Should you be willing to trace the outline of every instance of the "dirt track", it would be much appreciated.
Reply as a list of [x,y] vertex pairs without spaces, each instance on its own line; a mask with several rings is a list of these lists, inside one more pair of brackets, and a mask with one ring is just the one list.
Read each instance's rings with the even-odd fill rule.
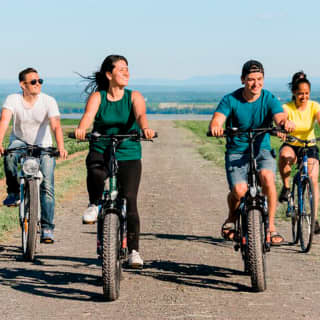
[[[176,129],[171,121],[152,121],[152,125],[159,133],[159,137],[155,143],[144,143],[143,177],[139,197],[139,205],[142,225],[141,236],[141,253],[145,261],[145,268],[140,271],[125,270],[120,299],[116,302],[106,303],[101,300],[101,268],[97,261],[95,251],[95,227],[81,225],[81,214],[87,204],[87,195],[83,184],[81,191],[71,200],[58,205],[56,219],[56,243],[52,245],[39,245],[35,264],[21,261],[19,232],[0,246],[0,289],[1,319],[189,319],[319,319],[320,287],[319,267],[320,263],[320,237],[316,237],[311,254],[301,254],[298,247],[286,246],[273,248],[267,259],[268,290],[263,293],[251,293],[249,276],[244,275],[240,254],[234,251],[231,243],[222,241],[220,237],[220,226],[226,214],[226,197],[227,189],[224,172],[201,158],[197,151],[191,133],[183,129]],[[289,225],[283,222],[278,224],[278,230],[288,237]]]

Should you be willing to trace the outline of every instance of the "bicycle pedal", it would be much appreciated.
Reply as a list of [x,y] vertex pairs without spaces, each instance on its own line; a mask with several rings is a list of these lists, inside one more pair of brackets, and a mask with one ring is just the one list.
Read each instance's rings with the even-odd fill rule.
[[51,244],[55,243],[54,242],[54,240],[50,239],[42,239],[41,238],[40,243]]
[[82,220],[82,224],[87,225],[92,225],[96,223],[96,221],[89,222],[83,221]]

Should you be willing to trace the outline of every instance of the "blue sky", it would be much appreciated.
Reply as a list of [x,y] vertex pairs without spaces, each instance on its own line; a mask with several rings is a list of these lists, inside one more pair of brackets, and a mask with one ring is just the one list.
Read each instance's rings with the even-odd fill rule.
[[320,4],[318,0],[301,1],[291,0],[266,1],[236,0],[199,0],[195,1],[183,0],[134,0],[113,1],[105,0],[78,0],[32,1],[19,0],[1,2],[0,30],[1,48],[0,54],[1,62],[0,79],[15,79],[20,70],[31,65],[37,68],[42,77],[74,77],[73,70],[87,75],[99,68],[102,61],[109,54],[116,53],[124,55],[128,58],[132,78],[155,78],[184,79],[194,76],[203,76],[225,74],[240,74],[242,63],[251,58],[258,59],[265,65],[266,77],[288,77],[302,68],[310,77],[320,77],[320,57],[319,26]]

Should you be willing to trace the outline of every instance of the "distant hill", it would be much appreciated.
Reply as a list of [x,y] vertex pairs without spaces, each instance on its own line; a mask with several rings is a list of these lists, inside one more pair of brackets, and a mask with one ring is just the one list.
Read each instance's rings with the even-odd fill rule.
[[[218,102],[223,95],[236,89],[241,86],[240,75],[216,75],[214,76],[198,76],[183,80],[161,79],[143,79],[133,78],[129,83],[129,88],[141,91],[145,98],[148,104],[153,103],[169,102],[190,103],[207,103]],[[43,92],[55,97],[60,105],[69,105],[72,103],[80,104],[85,102],[87,96],[83,93],[86,83],[79,76],[72,78],[52,78],[44,79]],[[265,88],[270,90],[282,101],[289,100],[291,95],[287,85],[290,80],[289,78],[269,78],[267,77],[265,81]],[[0,80],[0,107],[7,95],[12,93],[21,91],[17,80]],[[312,88],[312,93],[311,98],[320,101],[320,78],[311,78]]]

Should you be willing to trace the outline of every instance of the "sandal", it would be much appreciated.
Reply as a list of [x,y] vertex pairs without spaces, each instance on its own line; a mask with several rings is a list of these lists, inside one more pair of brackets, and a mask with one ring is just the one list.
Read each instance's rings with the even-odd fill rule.
[[226,222],[222,225],[221,230],[221,234],[222,238],[228,241],[233,241],[236,232],[235,228],[235,224],[232,222]]
[[[272,231],[271,233],[270,231],[271,245],[274,246],[280,246],[284,243],[284,239],[282,235],[276,231]],[[274,241],[275,238],[280,238],[280,241]]]

